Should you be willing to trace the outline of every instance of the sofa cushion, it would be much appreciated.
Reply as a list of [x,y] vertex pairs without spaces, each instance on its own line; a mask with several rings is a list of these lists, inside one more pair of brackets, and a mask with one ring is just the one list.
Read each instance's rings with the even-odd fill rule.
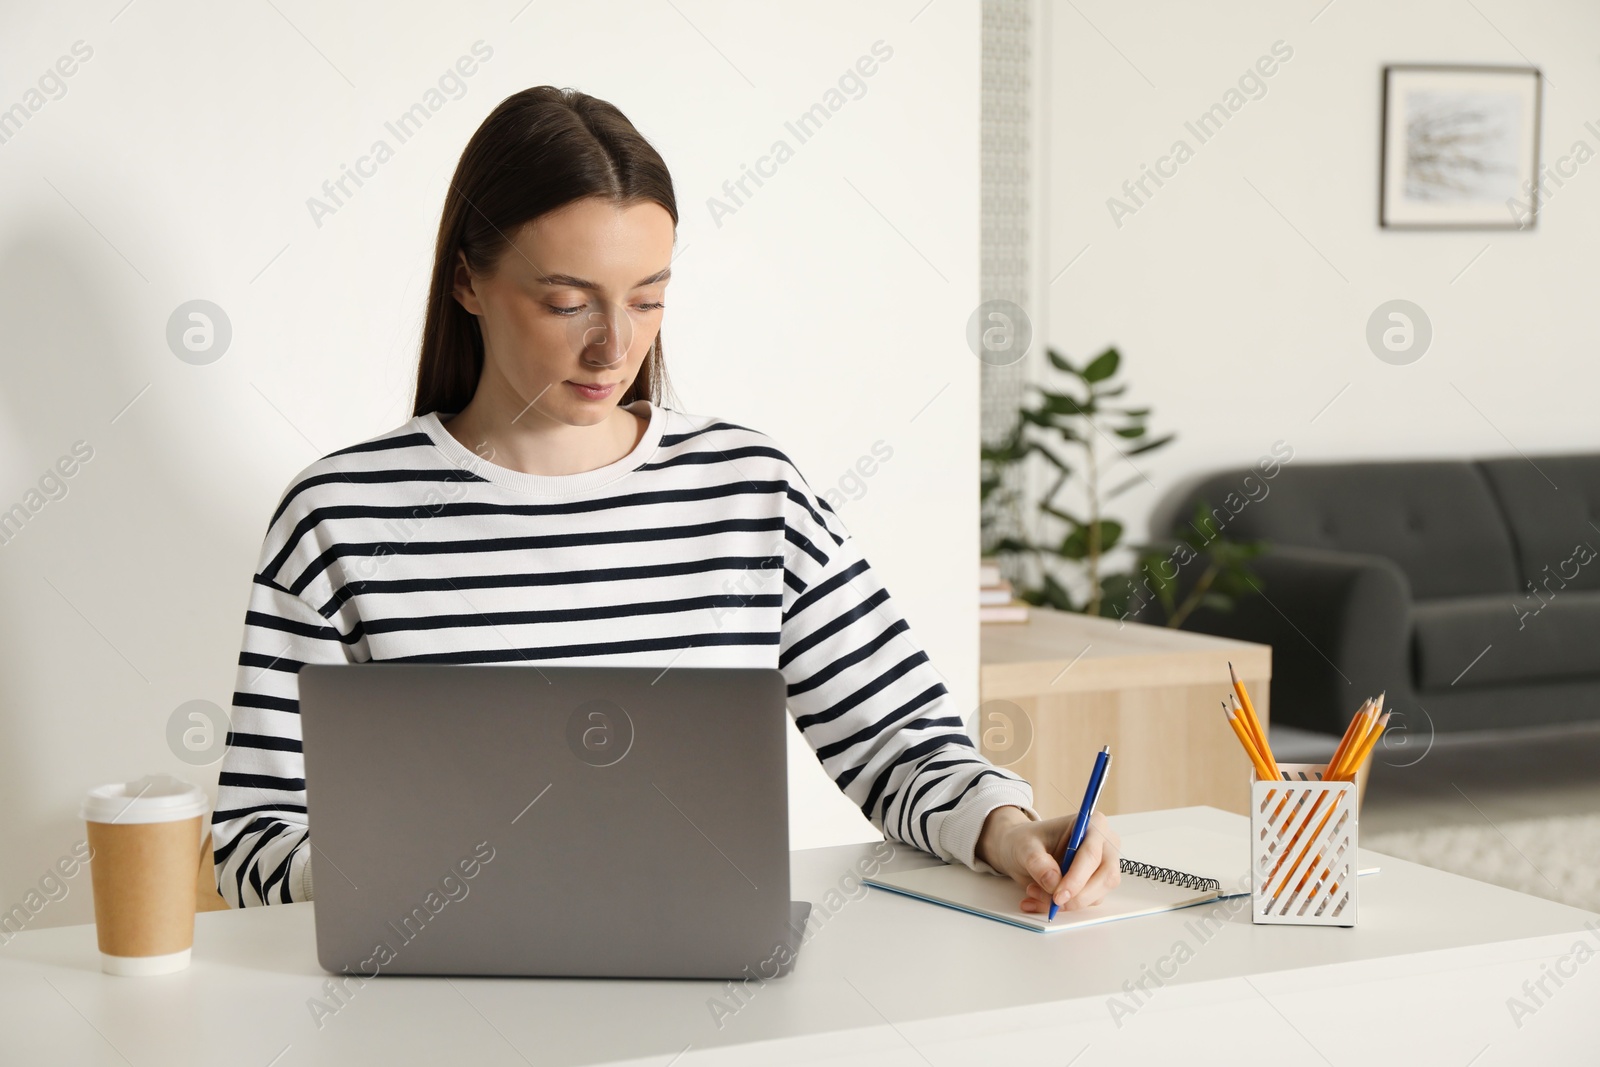
[[1278,544],[1384,556],[1396,562],[1407,577],[1414,599],[1502,593],[1502,604],[1523,590],[1510,535],[1484,474],[1470,461],[1363,462],[1331,464],[1284,464],[1270,480],[1253,468],[1212,475],[1186,496],[1190,503],[1171,520],[1180,527],[1188,525],[1196,500],[1206,501],[1222,534],[1235,539],[1259,539]]
[[1534,596],[1516,597],[1503,595],[1438,599],[1413,606],[1413,647],[1415,684],[1418,691],[1527,683],[1600,675],[1600,592],[1567,590],[1547,599]]
[[1600,542],[1600,453],[1556,456],[1514,457],[1483,461],[1479,465],[1499,501],[1511,532],[1524,583],[1531,582],[1552,591],[1561,588],[1600,590],[1600,565],[1574,565],[1582,557],[1593,562]]

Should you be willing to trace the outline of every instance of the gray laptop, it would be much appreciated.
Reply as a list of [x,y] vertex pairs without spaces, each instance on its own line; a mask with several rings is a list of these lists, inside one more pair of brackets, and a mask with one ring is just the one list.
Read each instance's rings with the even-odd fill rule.
[[741,979],[788,974],[802,942],[810,904],[790,902],[786,762],[786,685],[780,670],[767,668],[671,668],[367,663],[305,666],[298,674],[319,963],[333,973]]

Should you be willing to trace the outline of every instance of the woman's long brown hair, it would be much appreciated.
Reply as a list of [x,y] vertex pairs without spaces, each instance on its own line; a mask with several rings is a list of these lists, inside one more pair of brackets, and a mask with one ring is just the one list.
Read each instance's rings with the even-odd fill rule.
[[[478,320],[452,296],[455,269],[462,251],[473,273],[490,274],[518,226],[583,197],[599,197],[621,204],[655,201],[678,222],[672,179],[660,155],[615,106],[577,90],[538,85],[504,99],[478,128],[463,151],[444,201],[420,352],[413,415],[460,412],[473,397],[484,365],[484,347]],[[660,405],[667,382],[660,333],[620,405],[644,398]]]

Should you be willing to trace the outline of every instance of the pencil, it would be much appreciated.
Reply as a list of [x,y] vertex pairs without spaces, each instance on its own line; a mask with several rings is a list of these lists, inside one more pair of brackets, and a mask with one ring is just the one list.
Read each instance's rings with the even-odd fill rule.
[[1367,732],[1367,710],[1365,708],[1352,720],[1350,734],[1330,760],[1323,775],[1325,781],[1334,781],[1338,780],[1346,759],[1353,750],[1359,747]]
[[1230,693],[1229,700],[1232,713],[1236,715],[1244,726],[1248,737],[1250,737],[1268,770],[1268,777],[1275,779],[1282,778],[1259,723],[1240,703],[1236,694]]
[[1353,780],[1354,775],[1366,761],[1384,730],[1391,713],[1386,711],[1376,722],[1361,746],[1346,762],[1346,766],[1339,780]]
[[1267,770],[1266,777],[1277,781],[1284,777],[1271,753],[1270,746],[1265,740],[1258,720],[1251,719],[1236,697],[1230,693],[1231,713],[1238,717],[1245,729],[1247,737],[1251,738]]
[[[1324,849],[1320,850],[1297,884],[1291,898],[1299,893],[1318,867],[1322,865],[1326,849],[1326,843]],[[1300,858],[1302,860],[1315,842],[1321,840],[1322,831],[1337,809],[1336,805],[1330,807],[1314,832],[1312,838],[1308,840]],[[1293,876],[1295,870],[1291,869],[1274,897],[1275,901]],[[1324,879],[1330,876],[1331,872],[1325,870]],[[1294,866],[1298,868],[1300,860],[1297,860]]]
[[[1328,797],[1330,791],[1321,791],[1316,796],[1312,805],[1282,853],[1278,857],[1276,864],[1266,878],[1266,884],[1270,885],[1277,875],[1283,864],[1305,833],[1324,800]],[[1278,836],[1280,841],[1289,824],[1299,818],[1296,811],[1285,823]]]
[[1246,727],[1224,701],[1223,706],[1229,724],[1240,741],[1252,763],[1259,778],[1266,780],[1274,777],[1260,755],[1249,735]]
[[[1324,770],[1323,781],[1349,781],[1368,756],[1387,723],[1390,713],[1377,714],[1383,699],[1382,693],[1378,698],[1368,698],[1352,718],[1339,744]],[[1337,804],[1329,806],[1272,894],[1275,903],[1291,882],[1337,809]],[[1272,883],[1315,817],[1327,793],[1318,796],[1267,879],[1268,886]],[[1323,852],[1319,850],[1294,887],[1291,900],[1301,892],[1319,868],[1323,870],[1317,886],[1326,882],[1331,875]],[[1329,896],[1337,890],[1338,882],[1329,888]]]
[[1329,758],[1323,774],[1325,780],[1331,779],[1334,771],[1339,765],[1342,758],[1354,739],[1364,734],[1364,726],[1357,725],[1364,721],[1368,709],[1373,703],[1373,699],[1369,697],[1363,703],[1347,725],[1347,728],[1333,755]]
[[[1311,823],[1311,821],[1316,815],[1324,800],[1330,795],[1325,791],[1318,794],[1310,809],[1299,823],[1298,827],[1290,841],[1287,849],[1284,854],[1279,857],[1278,863],[1274,868],[1272,873],[1268,879],[1268,884],[1276,876],[1278,869],[1282,865],[1283,861],[1294,847]],[[1329,769],[1324,770],[1323,781],[1336,781],[1341,780],[1337,775],[1337,769],[1334,764],[1330,763]],[[1297,811],[1285,822],[1278,835],[1280,839],[1288,830],[1289,826],[1300,819]],[[1320,833],[1321,827],[1320,824],[1316,833]],[[1278,811],[1282,810],[1283,805],[1281,803]],[[1325,824],[1327,820],[1327,816],[1325,816],[1323,822]],[[1331,807],[1329,811],[1330,815],[1333,809]],[[1352,720],[1352,727],[1356,721]],[[1351,731],[1347,727],[1347,734]],[[1294,866],[1298,867],[1298,860]],[[1273,817],[1276,818],[1276,812]],[[1371,703],[1370,698],[1368,703]]]
[[[1331,805],[1325,813],[1321,822],[1311,836],[1307,838],[1298,856],[1285,873],[1282,881],[1273,895],[1273,901],[1277,900],[1295,874],[1313,846],[1319,839],[1323,829],[1337,807]],[[1292,851],[1293,842],[1290,847]]]
[[1251,701],[1247,690],[1230,661],[1228,662],[1230,677],[1247,725],[1263,759],[1272,772],[1271,777],[1276,780],[1283,777],[1271,752],[1270,745]]
[[1356,757],[1371,736],[1377,722],[1376,705],[1368,709],[1368,711],[1359,733],[1353,737],[1352,741],[1341,756],[1338,765],[1334,768],[1333,775],[1335,780],[1342,780],[1350,771],[1352,758]]

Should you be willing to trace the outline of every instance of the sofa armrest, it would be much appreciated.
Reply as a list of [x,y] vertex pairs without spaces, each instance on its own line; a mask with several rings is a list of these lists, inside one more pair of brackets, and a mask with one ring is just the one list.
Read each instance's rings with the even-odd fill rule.
[[1259,592],[1239,598],[1231,612],[1198,609],[1183,628],[1272,645],[1271,720],[1305,729],[1340,735],[1364,699],[1387,689],[1392,704],[1409,699],[1412,687],[1408,656],[1412,599],[1407,579],[1398,566],[1386,557],[1289,546],[1273,546],[1248,564],[1259,577]]

